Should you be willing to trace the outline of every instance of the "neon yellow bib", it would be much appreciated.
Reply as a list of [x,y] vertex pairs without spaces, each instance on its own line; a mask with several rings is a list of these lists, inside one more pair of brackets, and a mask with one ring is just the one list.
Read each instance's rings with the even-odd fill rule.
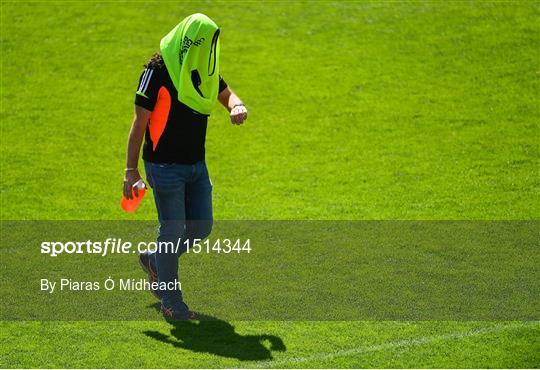
[[160,47],[162,56],[171,79],[178,92],[178,100],[201,114],[210,114],[212,107],[217,99],[219,84],[219,54],[220,50],[219,39],[219,28],[210,18],[203,14],[197,13],[185,18],[161,40]]

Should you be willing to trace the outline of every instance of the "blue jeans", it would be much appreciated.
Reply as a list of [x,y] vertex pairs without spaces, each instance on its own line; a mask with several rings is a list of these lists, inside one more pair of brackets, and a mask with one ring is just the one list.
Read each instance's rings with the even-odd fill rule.
[[[152,187],[160,224],[158,240],[158,247],[161,242],[172,242],[175,247],[180,239],[182,247],[176,251],[172,248],[162,249],[150,255],[150,261],[156,266],[159,283],[178,281],[178,258],[186,250],[184,242],[196,239],[204,239],[210,234],[213,222],[212,207],[212,187],[205,161],[191,165],[175,164],[160,164],[145,161],[145,167],[148,184]],[[182,301],[181,291],[175,288],[161,291],[163,304],[172,305]]]

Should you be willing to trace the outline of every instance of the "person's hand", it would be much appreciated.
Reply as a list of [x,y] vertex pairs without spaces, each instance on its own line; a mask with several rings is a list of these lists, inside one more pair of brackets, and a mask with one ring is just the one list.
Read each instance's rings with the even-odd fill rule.
[[138,169],[134,168],[135,169],[126,169],[124,179],[124,183],[123,192],[124,196],[128,199],[132,199],[133,198],[132,189],[136,197],[138,197],[138,188],[133,186],[137,181],[141,179]]
[[233,124],[240,125],[244,123],[244,122],[247,118],[247,110],[245,106],[243,105],[237,105],[231,110],[230,115],[231,121]]

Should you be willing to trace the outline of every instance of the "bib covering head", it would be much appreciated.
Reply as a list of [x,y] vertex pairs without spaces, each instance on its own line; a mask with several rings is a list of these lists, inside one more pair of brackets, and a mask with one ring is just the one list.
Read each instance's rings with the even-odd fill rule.
[[185,18],[160,41],[160,50],[168,72],[173,83],[178,92],[178,100],[192,109],[202,114],[209,114],[217,98],[219,85],[219,54],[220,50],[219,39],[219,28],[210,18],[203,14],[197,13]]

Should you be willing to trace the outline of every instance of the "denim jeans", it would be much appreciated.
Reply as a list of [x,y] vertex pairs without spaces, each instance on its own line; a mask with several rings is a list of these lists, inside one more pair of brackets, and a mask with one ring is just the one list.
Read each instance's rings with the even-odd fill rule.
[[[175,164],[161,164],[145,161],[145,167],[148,184],[152,188],[160,225],[158,239],[158,245],[162,242],[171,242],[176,246],[180,238],[183,248],[176,250],[172,248],[163,248],[150,255],[150,261],[156,266],[159,283],[178,281],[179,257],[186,250],[184,242],[194,239],[204,239],[210,234],[213,222],[212,207],[212,187],[205,161],[191,165]],[[182,300],[182,294],[178,289],[162,290],[162,302],[167,305],[174,305]]]

